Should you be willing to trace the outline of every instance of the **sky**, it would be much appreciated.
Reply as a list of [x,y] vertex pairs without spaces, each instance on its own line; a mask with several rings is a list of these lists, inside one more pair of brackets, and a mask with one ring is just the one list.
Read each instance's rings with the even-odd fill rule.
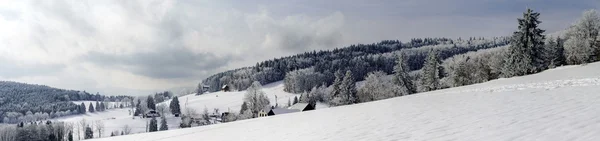
[[527,7],[541,13],[541,27],[548,33],[560,31],[570,26],[586,9],[600,9],[600,1],[596,0],[390,0],[266,0],[246,1],[220,0],[214,1],[196,0],[45,0],[2,0],[0,4],[0,80],[46,85],[58,88],[80,90],[108,95],[145,95],[164,90],[172,90],[176,93],[184,93],[179,88],[193,87],[206,77],[222,71],[253,65],[257,62],[313,50],[326,50],[361,43],[367,44],[390,39],[405,41],[412,38],[431,37],[492,37],[509,35],[517,29],[517,19]]

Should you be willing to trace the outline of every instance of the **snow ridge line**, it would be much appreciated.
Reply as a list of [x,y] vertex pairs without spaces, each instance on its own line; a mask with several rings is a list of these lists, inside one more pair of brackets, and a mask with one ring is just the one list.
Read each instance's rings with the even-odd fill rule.
[[572,79],[564,80],[557,80],[545,82],[531,83],[520,84],[516,84],[500,86],[482,88],[474,89],[461,90],[445,92],[446,93],[454,93],[477,92],[499,92],[514,91],[526,89],[530,88],[537,89],[544,89],[549,90],[568,86],[572,87],[591,86],[600,86],[600,76],[595,78]]

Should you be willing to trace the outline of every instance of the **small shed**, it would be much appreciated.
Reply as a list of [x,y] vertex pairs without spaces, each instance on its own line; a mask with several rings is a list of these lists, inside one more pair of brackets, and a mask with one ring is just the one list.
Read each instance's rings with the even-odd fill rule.
[[226,85],[223,85],[221,89],[223,92],[230,92],[230,86]]
[[301,111],[308,111],[313,110],[315,109],[315,105],[307,103],[298,103],[296,104],[295,104],[289,107],[288,109],[293,109]]
[[274,109],[271,109],[268,113],[267,115],[270,116],[284,114],[292,113],[296,112],[300,112],[300,110],[294,109],[293,109],[278,108]]

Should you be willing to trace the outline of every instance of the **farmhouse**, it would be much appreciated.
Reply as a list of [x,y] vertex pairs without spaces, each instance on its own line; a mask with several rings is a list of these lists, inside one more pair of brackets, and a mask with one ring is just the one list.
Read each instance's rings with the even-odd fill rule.
[[304,112],[302,111],[306,111],[315,110],[315,106],[314,104],[304,103],[298,103],[296,104],[295,104],[289,107],[288,109],[293,109],[298,110]]
[[274,109],[271,109],[268,113],[267,115],[270,116],[284,114],[298,112],[300,112],[300,110],[294,109],[278,108]]
[[230,92],[230,86],[226,85],[223,85],[221,89],[223,92]]

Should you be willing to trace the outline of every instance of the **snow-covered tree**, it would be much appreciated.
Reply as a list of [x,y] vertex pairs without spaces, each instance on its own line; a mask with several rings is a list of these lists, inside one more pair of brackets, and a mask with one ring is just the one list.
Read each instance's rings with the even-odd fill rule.
[[92,139],[93,137],[93,132],[92,128],[88,126],[89,127],[85,127],[85,134],[84,139]]
[[[360,102],[366,102],[385,99],[390,98],[397,96],[403,96],[397,92],[399,86],[398,86],[393,83],[392,83],[391,79],[387,77],[385,73],[380,71],[375,71],[377,72],[372,72],[368,74],[367,78],[365,80],[364,84],[358,91],[357,95]],[[407,94],[406,89],[404,94]]]
[[104,122],[103,124],[102,120],[97,120],[96,122],[95,120],[94,127],[95,125],[97,132],[98,130],[97,134],[98,132],[98,137],[102,137],[102,133],[104,132],[104,127],[105,129]]
[[342,84],[343,79],[344,75],[342,74],[341,70],[339,70],[334,73],[335,77],[334,81],[332,85],[332,90],[328,101],[332,102],[333,98],[334,100],[336,96],[340,95],[341,91],[340,85]]
[[158,131],[157,121],[155,117],[153,117],[150,121],[148,126],[148,130],[149,132],[153,132]]
[[94,109],[93,104],[89,104],[89,109],[87,110],[91,113],[94,113],[95,111],[95,107]]
[[165,117],[163,115],[161,118],[161,124],[159,129],[160,131],[164,131],[168,130],[168,125]]
[[146,100],[147,104],[147,108],[152,110],[156,110],[156,105],[154,99],[151,95],[149,95]]
[[412,82],[408,75],[408,68],[405,61],[404,60],[405,55],[403,53],[399,53],[401,54],[397,57],[396,65],[394,67],[393,83],[397,86],[398,86],[397,92],[396,92],[398,96],[406,95],[411,94],[416,92],[416,91]]
[[244,96],[244,101],[247,105],[249,111],[250,110],[253,115],[255,118],[259,111],[269,105],[270,105],[270,101],[269,100],[266,96],[264,91],[262,91],[262,87],[260,83],[261,82],[255,81],[246,91],[246,92]]
[[588,63],[600,60],[600,14],[595,10],[589,10],[584,12],[582,17],[572,26],[567,31],[567,40],[564,45],[565,49],[565,56],[568,64],[577,64]]
[[424,64],[424,66],[421,70],[420,87],[420,91],[423,92],[429,91],[436,90],[440,88],[439,82],[440,76],[440,69],[441,67],[439,62],[437,50],[433,49],[432,48],[429,52]]
[[100,102],[98,101],[96,101],[95,106],[95,111],[99,111],[97,112],[103,111],[101,109]]
[[545,36],[543,35],[544,31],[537,26],[542,22],[538,20],[540,14],[530,9],[526,9],[528,10],[523,14],[523,18],[518,18],[518,30],[514,32],[512,37],[511,44],[508,49],[507,54],[505,65],[503,69],[503,73],[505,77],[520,76],[524,75],[538,72],[545,69],[542,53],[543,53]]
[[358,97],[356,96],[357,90],[356,91],[355,81],[350,70],[348,70],[344,76],[339,87],[339,91],[330,102],[332,106],[339,106],[344,105],[353,104],[358,102]]
[[547,38],[545,44],[544,61],[548,67],[549,68],[554,68],[558,66],[562,66],[565,62],[564,51],[563,42],[561,38],[559,37],[555,38],[551,37]]
[[176,114],[180,114],[181,112],[179,101],[177,96],[176,96],[174,97],[173,97],[171,101],[169,106],[171,113],[175,115]]
[[73,132],[71,131],[68,132],[67,141],[73,141],[74,140],[73,137]]

